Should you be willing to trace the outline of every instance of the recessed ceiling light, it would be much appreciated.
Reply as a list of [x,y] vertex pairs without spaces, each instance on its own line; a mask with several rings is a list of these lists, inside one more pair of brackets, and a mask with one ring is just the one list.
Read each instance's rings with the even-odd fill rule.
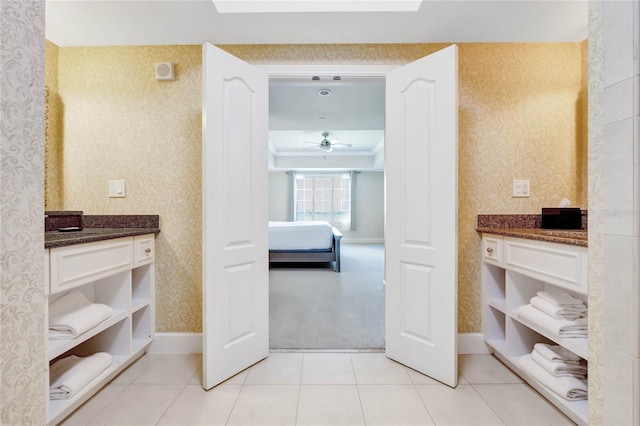
[[320,77],[318,76],[313,76],[312,79],[314,81],[319,81],[320,79]]
[[339,81],[341,80],[341,76],[334,76],[333,79],[335,81]]
[[375,1],[367,0],[284,0],[280,1],[270,0],[212,0],[219,14],[220,13],[264,13],[273,12],[277,13],[290,12],[299,13],[310,12],[416,12],[420,7],[422,0],[379,0]]
[[330,96],[332,94],[331,90],[327,89],[320,89],[318,92],[319,95],[322,96]]
[[318,118],[320,119],[318,120],[325,120],[328,118],[324,116],[322,116]]

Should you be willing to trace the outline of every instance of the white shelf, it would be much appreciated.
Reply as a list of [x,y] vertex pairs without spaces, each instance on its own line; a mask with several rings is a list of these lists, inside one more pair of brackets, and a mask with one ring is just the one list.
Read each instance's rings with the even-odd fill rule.
[[[83,293],[90,302],[107,304],[115,311],[111,317],[74,339],[62,340],[47,340],[46,355],[49,361],[67,355],[88,356],[98,352],[109,352],[112,356],[112,365],[93,380],[73,398],[62,400],[49,400],[47,414],[47,424],[57,424],[90,398],[119,373],[145,353],[153,340],[155,327],[154,284],[155,265],[154,260],[154,236],[150,234],[142,237],[119,238],[116,245],[112,240],[50,249],[48,255],[51,271],[58,271],[57,275],[50,273],[50,303],[72,287]],[[134,246],[146,256],[134,266]],[[129,265],[128,269],[110,268],[112,264]],[[82,281],[75,280],[75,274],[85,277]],[[114,246],[119,250],[108,250]]]
[[60,400],[49,400],[49,422],[53,423],[60,420],[72,411],[72,407],[85,401],[96,393],[100,389],[96,386],[103,381],[116,373],[127,359],[127,356],[112,356],[112,365],[94,379],[72,398]]
[[498,357],[512,369],[516,371],[526,382],[551,402],[566,415],[572,420],[579,425],[584,426],[588,425],[588,400],[573,401],[569,401],[563,398],[545,386],[536,379],[520,369],[518,362],[520,357],[507,357],[502,354]]
[[492,339],[490,340],[486,340],[486,343],[490,346],[496,351],[501,353],[502,354],[506,353],[506,340]]
[[49,361],[61,355],[76,346],[82,343],[126,318],[128,317],[128,312],[121,310],[116,310],[112,316],[76,338],[72,339],[64,339],[48,340],[47,347],[48,359]]
[[[588,361],[588,338],[562,338],[546,331],[535,324],[521,318],[512,310],[528,302],[539,291],[548,288],[566,289],[585,297],[588,288],[586,274],[588,256],[586,247],[569,247],[561,244],[506,237],[502,243],[500,236],[490,235],[489,238],[494,245],[494,254],[501,246],[504,258],[501,264],[486,259],[482,264],[483,324],[483,332],[487,345],[492,348],[494,354],[542,395],[578,425],[588,425],[588,401],[567,401],[524,372],[518,365],[519,356],[529,354],[537,342],[553,342],[564,347]],[[483,234],[483,248],[487,245]]]
[[132,306],[131,310],[133,314],[134,313],[145,307],[150,305],[151,303],[149,299],[133,299],[132,302]]
[[506,302],[504,298],[500,299],[489,299],[488,304],[493,308],[503,313],[504,314],[506,314]]
[[514,313],[510,316],[520,323],[524,325],[537,333],[562,346],[584,359],[588,361],[588,338],[564,338],[548,332],[544,330],[535,324],[520,317]]

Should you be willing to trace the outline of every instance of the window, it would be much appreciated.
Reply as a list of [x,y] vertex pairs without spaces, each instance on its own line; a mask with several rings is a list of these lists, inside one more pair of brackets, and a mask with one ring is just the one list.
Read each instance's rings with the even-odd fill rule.
[[343,230],[349,230],[351,226],[351,194],[352,190],[350,173],[313,174],[301,173],[294,173],[293,194],[294,221],[326,221]]

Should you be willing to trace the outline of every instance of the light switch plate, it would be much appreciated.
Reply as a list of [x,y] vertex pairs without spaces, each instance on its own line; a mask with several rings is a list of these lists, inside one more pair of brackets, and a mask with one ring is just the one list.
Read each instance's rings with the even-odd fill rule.
[[512,197],[530,197],[530,180],[513,180],[512,193]]
[[115,198],[126,197],[126,188],[125,179],[119,180],[108,180],[109,196],[111,198]]

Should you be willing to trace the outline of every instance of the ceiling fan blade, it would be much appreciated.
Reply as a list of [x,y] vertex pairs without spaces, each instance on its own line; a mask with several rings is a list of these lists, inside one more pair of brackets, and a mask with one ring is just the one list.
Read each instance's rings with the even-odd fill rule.
[[351,147],[352,145],[353,144],[343,143],[337,142],[339,143],[332,143],[332,145],[336,145],[341,146]]
[[317,142],[303,141],[302,143],[308,144],[321,145]]

